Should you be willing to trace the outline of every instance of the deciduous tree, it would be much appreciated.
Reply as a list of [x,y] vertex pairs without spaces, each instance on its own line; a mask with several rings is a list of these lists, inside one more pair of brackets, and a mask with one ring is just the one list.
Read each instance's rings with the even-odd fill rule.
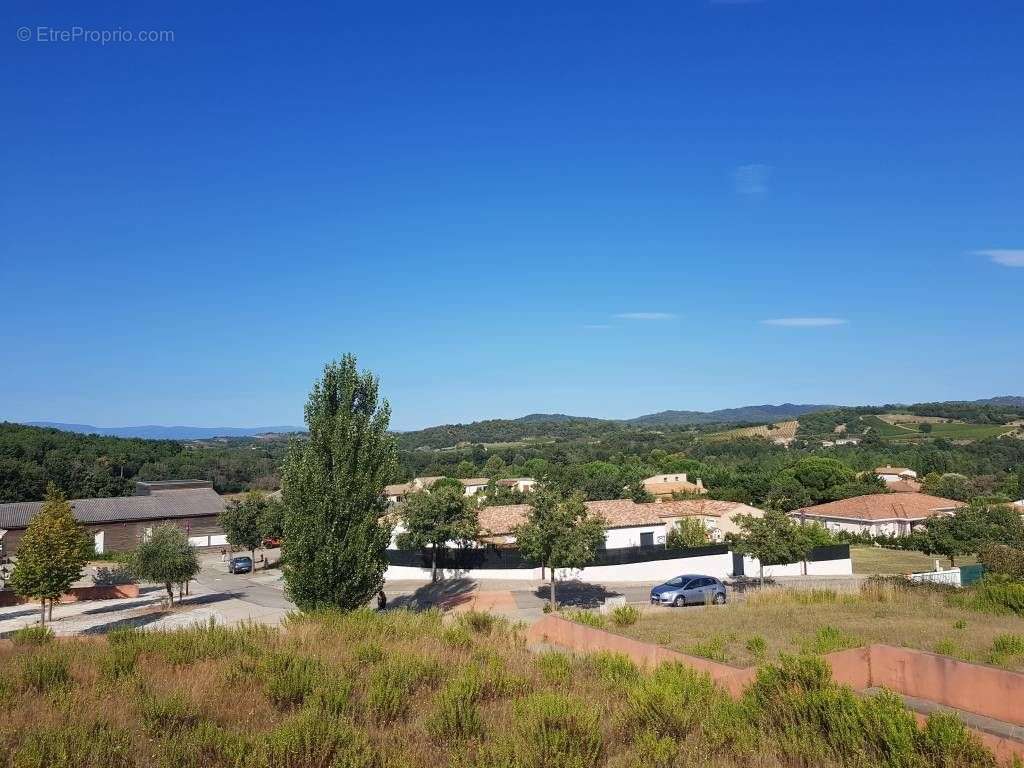
[[52,483],[48,488],[45,501],[39,512],[31,519],[18,549],[17,561],[9,583],[17,595],[39,599],[41,604],[40,622],[46,624],[46,602],[59,599],[80,576],[91,549],[91,541],[74,518],[71,504]]
[[220,523],[225,532],[228,543],[232,546],[250,550],[254,569],[256,561],[255,550],[261,546],[265,533],[263,529],[264,517],[267,505],[265,495],[257,491],[249,491],[242,500],[234,499],[226,505],[219,517]]
[[763,517],[748,515],[736,515],[734,519],[741,532],[734,540],[734,550],[741,554],[757,558],[759,562],[759,576],[762,586],[764,581],[764,565],[791,563],[801,557],[800,535],[793,520],[783,512],[776,510],[767,510]]
[[173,604],[173,585],[188,582],[200,572],[200,566],[195,548],[190,545],[184,531],[174,525],[167,524],[155,527],[149,537],[141,543],[126,559],[126,566],[136,579],[162,584],[167,592],[170,603]]
[[699,547],[707,545],[710,541],[709,531],[702,519],[695,517],[683,517],[672,526],[666,537],[666,547],[670,549],[683,549]]
[[588,514],[583,495],[575,493],[566,499],[553,489],[544,487],[534,492],[526,522],[515,530],[517,543],[521,551],[528,559],[546,566],[550,569],[550,604],[552,609],[556,609],[556,568],[582,568],[592,561],[596,551],[605,539],[605,522],[601,517]]
[[466,547],[477,538],[478,532],[476,505],[466,497],[462,485],[456,482],[454,486],[439,481],[429,491],[410,494],[403,508],[401,516],[405,530],[398,538],[398,545],[403,548],[417,548],[430,546],[431,552],[431,581],[437,581],[437,565],[438,553],[443,552],[449,541]]
[[308,439],[293,441],[286,458],[283,473],[283,496],[286,509],[283,548],[285,581],[290,596],[303,611],[327,606],[350,610],[362,607],[382,586],[387,563],[386,550],[392,532],[384,517],[387,505],[382,489],[396,467],[395,443],[388,430],[390,411],[387,401],[378,401],[378,381],[371,373],[358,371],[355,357],[348,355],[326,366],[322,378],[315,383],[305,406],[305,419],[309,432]]

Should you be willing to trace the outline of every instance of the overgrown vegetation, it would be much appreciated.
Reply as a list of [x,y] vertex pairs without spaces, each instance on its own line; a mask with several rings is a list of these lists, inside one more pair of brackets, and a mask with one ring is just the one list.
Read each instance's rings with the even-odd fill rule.
[[1015,652],[1012,637],[1024,637],[1024,584],[991,577],[965,590],[938,584],[915,584],[902,577],[871,577],[858,593],[849,594],[827,589],[807,590],[769,589],[723,607],[647,610],[634,625],[604,625],[606,629],[687,653],[741,666],[779,661],[783,655],[826,653],[873,643],[884,643],[930,651],[978,663],[988,663],[1024,672],[1024,656]]
[[[443,621],[439,613],[357,611],[349,614],[322,612],[292,617],[281,630],[206,626],[168,633],[122,630],[105,638],[0,647],[0,664],[13,687],[4,696],[4,728],[0,730],[0,765],[78,768],[336,766],[348,768],[463,766],[532,768],[651,765],[672,768],[694,765],[778,767],[804,765],[989,768],[994,762],[955,718],[935,714],[922,728],[892,695],[861,698],[831,683],[826,666],[810,658],[787,658],[764,671],[742,699],[733,700],[701,673],[672,664],[646,673],[618,654],[532,656],[518,630],[499,619],[483,622],[477,617]],[[1020,637],[999,639],[1001,653],[1019,653]],[[452,645],[446,638],[452,627],[462,627],[469,642]]]

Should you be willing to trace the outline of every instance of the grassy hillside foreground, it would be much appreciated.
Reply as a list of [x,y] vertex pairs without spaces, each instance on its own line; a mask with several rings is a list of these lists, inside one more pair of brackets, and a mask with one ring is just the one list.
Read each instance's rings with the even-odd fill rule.
[[599,655],[575,658],[558,653],[531,655],[519,631],[484,614],[469,614],[451,623],[435,613],[396,613],[319,614],[291,619],[282,630],[205,628],[169,633],[114,632],[107,638],[33,642],[27,637],[0,649],[0,765],[24,767],[111,768],[134,766],[342,767],[465,766],[520,768],[589,768],[593,766],[703,766],[757,768],[795,765],[922,768],[993,766],[993,759],[950,714],[936,714],[921,728],[891,694],[862,699],[830,682],[826,667],[814,657],[787,660],[781,667],[765,667],[743,700],[734,701],[706,678],[680,665],[643,674],[621,656]]

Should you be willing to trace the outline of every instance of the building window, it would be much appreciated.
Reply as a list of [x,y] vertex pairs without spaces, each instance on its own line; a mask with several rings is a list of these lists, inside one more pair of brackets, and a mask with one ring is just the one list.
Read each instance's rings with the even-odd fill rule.
[[643,547],[654,546],[654,532],[641,532],[640,535],[640,546]]

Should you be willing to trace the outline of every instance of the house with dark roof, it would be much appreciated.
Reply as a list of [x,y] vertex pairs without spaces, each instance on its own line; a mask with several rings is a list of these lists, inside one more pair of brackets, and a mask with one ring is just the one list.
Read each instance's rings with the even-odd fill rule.
[[790,513],[793,518],[803,522],[816,520],[832,531],[845,531],[881,536],[904,536],[928,519],[937,515],[952,515],[957,508],[964,506],[962,502],[915,492],[885,493],[864,495],[803,508]]
[[[227,543],[219,522],[219,516],[224,507],[224,499],[213,490],[212,482],[196,480],[138,482],[133,496],[89,499],[76,499],[71,501],[74,516],[89,534],[98,553],[131,550],[157,525],[172,524],[184,529],[194,547],[222,547]],[[43,502],[0,503],[0,550],[5,557],[16,553],[18,544],[31,520],[43,506]]]

